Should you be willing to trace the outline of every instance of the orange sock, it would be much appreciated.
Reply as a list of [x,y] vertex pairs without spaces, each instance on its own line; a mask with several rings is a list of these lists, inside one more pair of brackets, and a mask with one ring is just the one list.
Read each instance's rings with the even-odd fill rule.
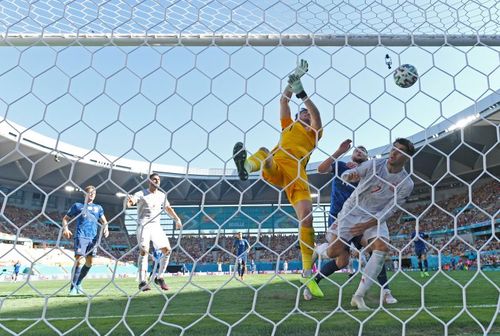
[[299,229],[300,249],[301,250],[303,270],[306,271],[311,270],[312,266],[312,258],[314,246],[314,228],[310,227],[302,227],[302,225]]

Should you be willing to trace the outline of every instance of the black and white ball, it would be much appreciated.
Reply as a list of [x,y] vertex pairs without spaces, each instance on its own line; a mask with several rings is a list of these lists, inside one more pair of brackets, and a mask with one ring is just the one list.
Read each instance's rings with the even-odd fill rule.
[[418,79],[418,74],[417,69],[412,65],[408,64],[404,64],[395,69],[395,70],[393,74],[393,77],[396,84],[397,85],[403,88],[408,88],[415,84]]

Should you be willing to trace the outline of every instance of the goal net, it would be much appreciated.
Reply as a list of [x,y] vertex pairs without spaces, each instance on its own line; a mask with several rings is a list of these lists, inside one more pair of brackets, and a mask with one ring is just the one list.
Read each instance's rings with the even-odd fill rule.
[[[349,1],[257,1],[55,0],[25,1],[0,1],[0,283],[0,334],[45,334],[300,335],[457,334],[500,334],[500,226],[499,222],[500,6],[496,1],[353,0]],[[342,142],[350,138],[354,147],[365,146],[371,160],[386,160],[397,137],[412,140],[417,153],[404,165],[415,187],[406,201],[387,220],[390,240],[384,266],[388,277],[382,282],[375,282],[365,299],[371,311],[358,311],[349,304],[360,282],[365,281],[371,248],[352,248],[351,263],[320,282],[325,298],[304,299],[306,286],[299,281],[303,265],[298,218],[285,189],[267,181],[261,169],[240,182],[234,162],[233,144],[242,141],[250,156],[264,146],[271,150],[281,138],[280,97],[300,59],[310,62],[301,82],[321,115],[322,134],[306,166],[312,202],[312,223],[315,245],[324,244],[331,212],[332,186],[342,174],[321,172],[321,163],[331,156],[334,168],[351,161],[352,150],[334,155]],[[152,292],[137,291],[137,208],[126,208],[127,197],[148,186],[148,177],[153,171],[161,175],[161,187],[184,224],[180,230],[165,212],[159,221],[173,248],[166,278],[172,288],[164,292],[151,280]],[[102,204],[108,223],[109,237],[98,229],[97,252],[80,296],[68,296],[74,271],[74,239],[67,237],[61,221],[73,204],[85,201],[87,185],[96,186],[96,203]],[[393,71],[403,63],[417,67],[418,81],[408,89],[395,85]],[[241,262],[234,249],[234,236],[240,231],[249,244],[245,276],[240,276]],[[293,95],[289,101],[292,117],[306,105]],[[322,274],[327,260],[320,257],[313,275]],[[152,269],[159,266],[151,251],[149,261]],[[76,217],[68,225],[74,233]],[[398,300],[389,304],[388,293]]]

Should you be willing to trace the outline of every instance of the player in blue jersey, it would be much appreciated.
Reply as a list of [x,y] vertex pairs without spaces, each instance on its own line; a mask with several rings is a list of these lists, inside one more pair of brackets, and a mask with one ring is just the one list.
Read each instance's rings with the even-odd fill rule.
[[159,273],[161,258],[165,256],[164,255],[161,249],[154,249],[153,252],[153,262],[150,274],[149,273],[149,278],[150,280],[153,276],[154,275],[159,274]]
[[[340,177],[344,172],[355,167],[368,160],[368,152],[364,146],[359,146],[355,148],[349,162],[338,161],[338,158],[350,150],[351,146],[352,140],[348,139],[341,143],[338,149],[318,166],[318,173],[330,173],[335,174],[332,183],[330,210],[328,222],[329,227],[337,218],[340,211],[341,211],[345,201],[350,197],[358,183],[356,182],[349,184],[341,180]],[[377,279],[384,289],[384,301],[388,304],[394,304],[398,302],[392,295],[387,280],[387,273],[385,264]],[[315,276],[314,280],[318,283],[323,279],[329,276],[340,269],[337,265],[337,258],[329,261],[321,267],[320,273]],[[352,242],[358,251],[362,249],[361,239],[356,238]],[[306,288],[304,291],[304,299],[309,300],[313,297]],[[342,260],[341,265],[346,263]]]
[[415,249],[415,253],[418,259],[418,264],[420,271],[421,277],[430,276],[428,272],[428,263],[426,254],[427,252],[427,248],[424,239],[428,238],[429,236],[423,232],[419,231],[418,235],[414,231],[411,236],[414,241]]
[[[62,220],[63,234],[65,238],[70,239],[73,235],[68,226],[69,221],[76,218],[76,228],[74,236],[75,261],[72,273],[72,277],[70,289],[70,295],[84,294],[81,285],[82,281],[88,273],[92,265],[92,260],[98,250],[96,244],[99,237],[99,229],[101,225],[98,222],[102,223],[103,236],[107,238],[109,234],[106,218],[102,206],[93,203],[96,196],[96,188],[93,186],[88,186],[84,189],[86,194],[84,203],[74,203]],[[85,257],[85,263],[83,267],[80,266]]]
[[20,271],[21,265],[19,261],[18,261],[14,264],[13,269],[14,267],[13,274],[13,278],[14,282],[17,281],[18,276]]
[[248,240],[244,239],[242,234],[243,233],[239,232],[234,242],[233,247],[234,252],[237,258],[237,265],[238,275],[242,281],[246,270],[248,254],[250,246]]

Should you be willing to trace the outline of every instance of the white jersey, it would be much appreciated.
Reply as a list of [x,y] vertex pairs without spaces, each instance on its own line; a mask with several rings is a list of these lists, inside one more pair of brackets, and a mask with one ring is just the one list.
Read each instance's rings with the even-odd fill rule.
[[340,227],[339,236],[349,241],[352,237],[349,233],[350,228],[357,224],[367,221],[374,218],[378,219],[378,223],[385,226],[377,230],[376,225],[371,231],[380,235],[380,230],[383,229],[383,236],[388,236],[385,222],[398,208],[397,206],[403,205],[413,189],[414,184],[409,175],[404,169],[397,173],[389,173],[387,166],[387,159],[367,160],[357,167],[346,171],[341,176],[345,180],[347,175],[351,173],[356,173],[361,177],[358,186],[344,204],[342,209],[338,216],[337,226]]
[[159,190],[157,190],[153,193],[148,189],[144,189],[134,194],[132,197],[133,202],[137,204],[138,224],[140,225],[144,225],[148,223],[155,224],[160,224],[160,216],[166,206],[171,206],[165,194]]

